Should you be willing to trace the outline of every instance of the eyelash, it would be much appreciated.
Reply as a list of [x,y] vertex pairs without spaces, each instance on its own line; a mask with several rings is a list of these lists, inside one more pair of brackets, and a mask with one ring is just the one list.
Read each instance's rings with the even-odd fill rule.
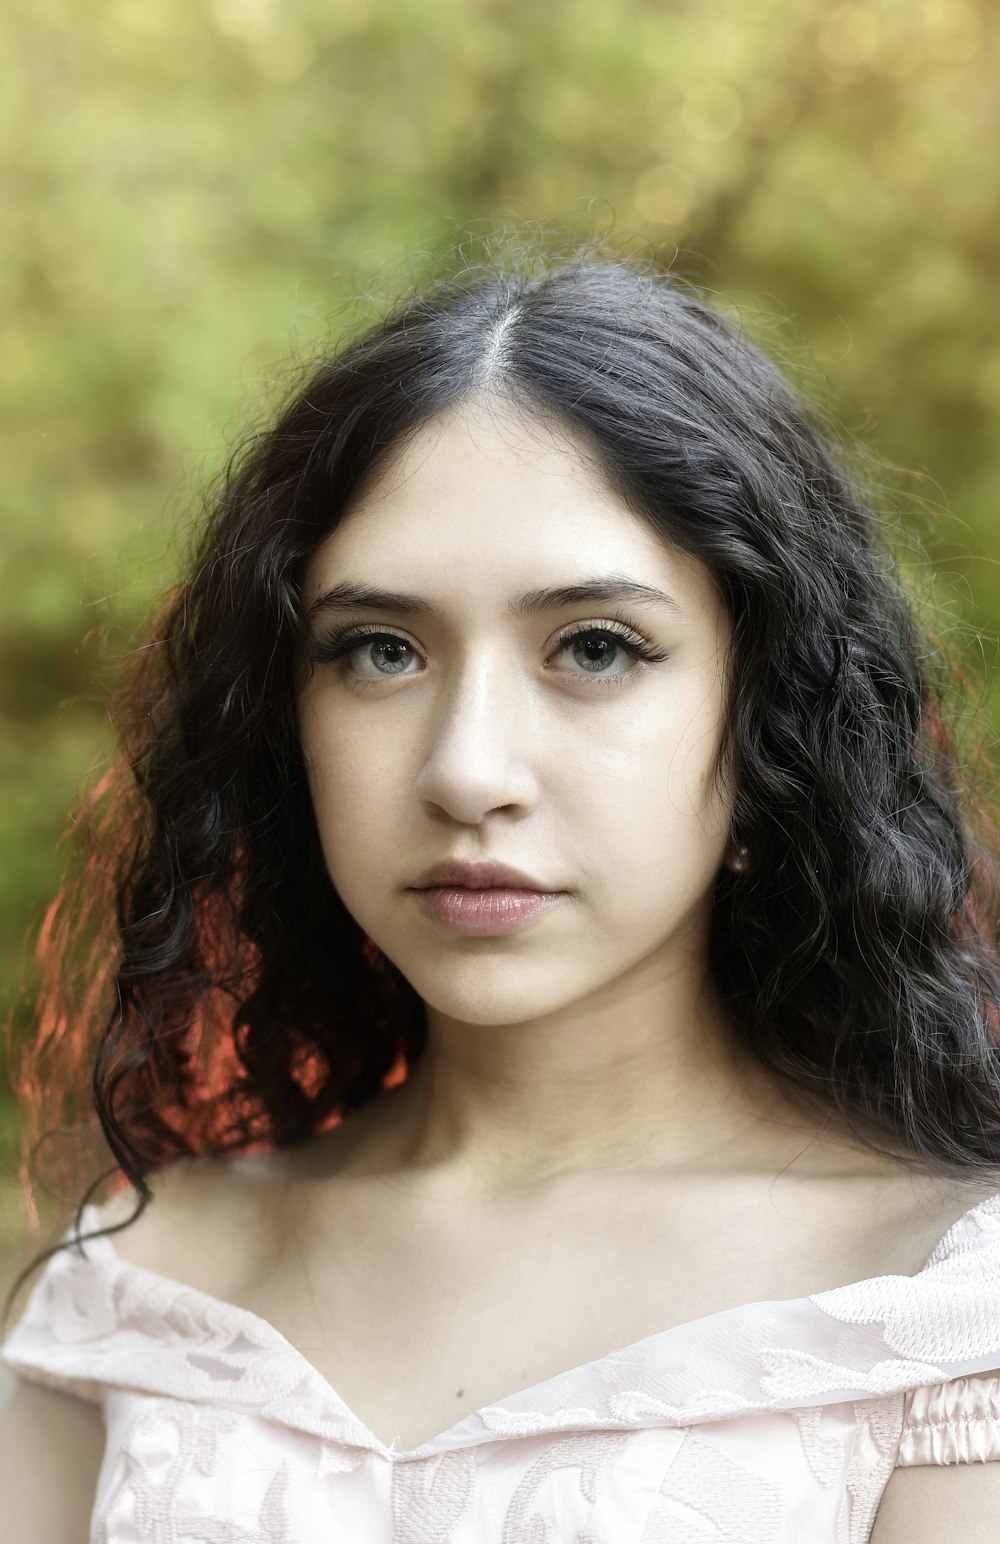
[[[666,652],[655,648],[644,636],[619,616],[613,623],[579,625],[560,634],[558,653],[581,638],[606,636],[613,638],[633,654],[637,665],[624,671],[600,675],[581,674],[582,680],[599,688],[620,687],[650,664],[664,661],[669,657]],[[346,665],[346,656],[363,643],[378,640],[400,643],[412,648],[406,639],[383,628],[374,628],[356,624],[347,624],[321,638],[309,638],[306,655],[312,664],[331,663],[344,659],[344,674],[353,690],[364,693],[380,689],[381,683],[378,679],[349,677]],[[393,676],[387,675],[382,679],[391,680]]]

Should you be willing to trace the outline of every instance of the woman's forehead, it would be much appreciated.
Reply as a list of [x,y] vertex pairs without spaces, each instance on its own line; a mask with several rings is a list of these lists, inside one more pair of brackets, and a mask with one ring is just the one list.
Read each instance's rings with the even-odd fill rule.
[[645,600],[681,609],[699,608],[719,595],[707,568],[627,505],[591,452],[566,430],[495,410],[449,414],[424,426],[348,506],[337,525],[312,556],[306,578],[307,604],[345,580],[399,593],[415,592],[427,600],[458,587],[524,611],[537,591],[616,581],[634,589],[617,600],[642,606],[641,588],[649,592]]

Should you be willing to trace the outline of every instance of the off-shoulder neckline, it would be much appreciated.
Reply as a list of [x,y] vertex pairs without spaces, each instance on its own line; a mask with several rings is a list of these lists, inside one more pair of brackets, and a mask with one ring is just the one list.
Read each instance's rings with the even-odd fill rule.
[[[569,1419],[579,1412],[565,1409],[548,1418],[531,1409],[564,1386],[568,1394],[592,1370],[605,1375],[604,1382],[613,1383],[615,1370],[689,1339],[721,1335],[765,1316],[783,1316],[790,1321],[806,1312],[824,1311],[824,1297],[834,1301],[851,1292],[861,1300],[886,1283],[913,1281],[961,1252],[971,1225],[982,1221],[1000,1233],[1000,1191],[973,1205],[952,1223],[933,1248],[924,1265],[911,1277],[892,1275],[870,1278],[803,1297],[746,1303],[674,1325],[520,1389],[469,1414],[413,1449],[399,1450],[383,1442],[353,1411],[331,1382],[271,1322],[251,1310],[122,1258],[107,1233],[89,1239],[85,1230],[100,1225],[99,1208],[88,1205],[81,1214],[82,1254],[111,1270],[118,1279],[144,1283],[203,1318],[217,1332],[221,1323],[256,1346],[281,1354],[285,1364],[298,1370],[311,1398],[326,1406],[341,1427],[341,1438],[396,1461],[426,1456],[444,1448],[485,1440],[483,1432],[531,1428],[550,1429],[553,1423],[580,1428],[582,1422]],[[64,1237],[77,1248],[75,1228]],[[865,1394],[861,1372],[856,1380],[860,1394]],[[753,1408],[745,1400],[735,1408]],[[702,1419],[720,1418],[708,1412]]]

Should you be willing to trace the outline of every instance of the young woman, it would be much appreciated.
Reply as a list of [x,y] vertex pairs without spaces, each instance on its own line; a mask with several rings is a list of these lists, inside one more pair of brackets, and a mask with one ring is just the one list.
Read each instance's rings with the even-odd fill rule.
[[232,466],[192,564],[139,660],[123,720],[123,774],[91,812],[111,900],[86,870],[49,919],[47,938],[61,960],[102,905],[115,938],[89,933],[98,989],[43,1000],[44,1039],[19,1069],[24,1089],[71,1024],[89,1023],[96,1111],[125,1188],[81,1215],[46,1263],[3,1350],[17,1383],[0,1436],[0,1483],[14,1538],[376,1544],[657,1544],[931,1544],[990,1536],[1000,1501],[1000,1052],[996,891],[942,719],[930,657],[867,506],[789,384],[749,341],[673,278],[584,251],[547,269],[466,275],[428,288],[338,351]]

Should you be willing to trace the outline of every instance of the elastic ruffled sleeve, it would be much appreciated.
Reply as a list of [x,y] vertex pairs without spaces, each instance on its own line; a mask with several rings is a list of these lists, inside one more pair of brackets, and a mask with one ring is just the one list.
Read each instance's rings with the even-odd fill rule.
[[906,1397],[897,1467],[1000,1461],[1000,1376],[999,1372],[957,1378],[948,1382],[913,1389]]

